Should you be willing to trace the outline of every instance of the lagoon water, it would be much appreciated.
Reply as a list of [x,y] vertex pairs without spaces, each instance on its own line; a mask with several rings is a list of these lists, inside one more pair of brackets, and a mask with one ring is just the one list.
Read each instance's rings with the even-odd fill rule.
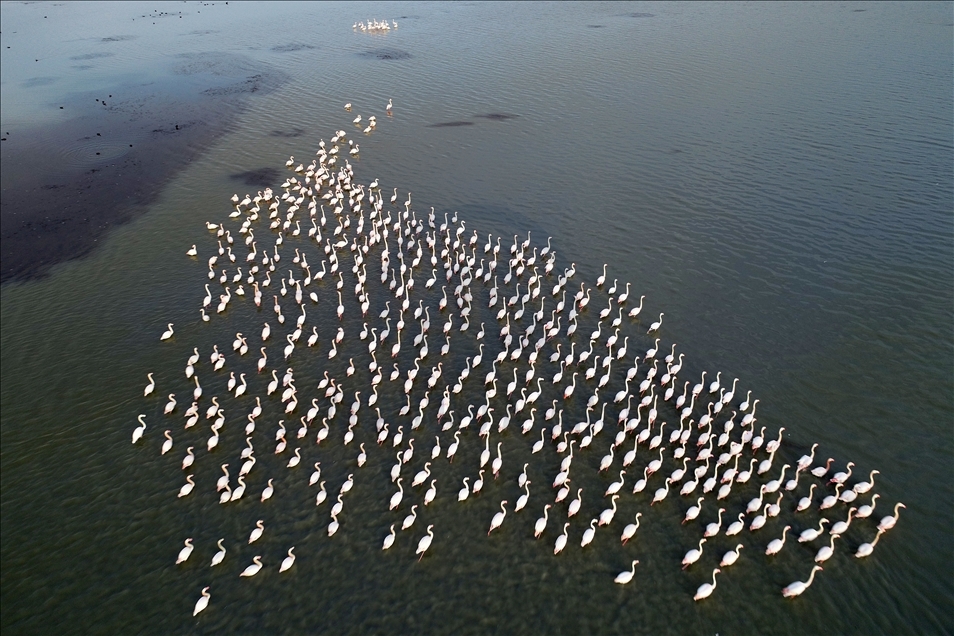
[[[951,4],[821,4],[216,4],[2,4],[2,106],[3,162],[2,408],[2,626],[11,633],[740,633],[947,633],[952,631],[954,352],[954,174]],[[562,268],[576,262],[578,279],[592,283],[609,262],[609,274],[647,297],[641,325],[665,311],[662,345],[687,354],[682,381],[718,370],[760,399],[759,422],[771,431],[786,427],[782,453],[790,463],[818,441],[820,457],[879,471],[877,520],[898,500],[908,507],[868,560],[853,559],[853,548],[874,536],[872,519],[854,523],[810,589],[795,601],[781,598],[780,588],[807,575],[814,549],[791,545],[773,562],[759,554],[760,536],[702,604],[691,599],[725,549],[720,542],[694,571],[681,572],[678,561],[698,536],[679,524],[688,502],[675,496],[649,511],[647,500],[621,499],[620,518],[647,511],[637,539],[622,549],[614,528],[581,552],[577,541],[607,479],[593,470],[578,477],[590,495],[563,555],[531,534],[543,494],[488,539],[483,532],[500,499],[519,496],[514,481],[527,453],[505,457],[505,478],[462,507],[450,498],[475,462],[444,465],[438,499],[426,512],[438,536],[420,564],[409,539],[387,554],[379,546],[393,518],[382,509],[392,456],[374,454],[346,505],[339,535],[326,537],[327,510],[293,506],[278,493],[266,513],[256,500],[236,515],[207,500],[177,501],[183,443],[159,457],[162,399],[142,400],[146,371],[188,395],[181,370],[193,344],[226,346],[243,324],[197,318],[206,269],[183,255],[193,242],[207,255],[213,246],[203,223],[226,218],[230,195],[280,185],[287,156],[306,161],[339,128],[362,147],[353,164],[359,181],[412,192],[416,211],[455,212],[482,235],[551,237]],[[338,450],[324,462],[329,485],[342,481],[357,450]],[[384,35],[355,32],[353,22],[388,17],[400,25]],[[259,552],[242,545],[249,527],[266,514],[268,527]],[[148,412],[147,447],[132,447],[128,439],[138,413]],[[379,129],[365,138],[350,122],[355,113],[378,115]],[[272,569],[248,581],[236,575],[255,553]],[[196,479],[212,484],[222,460],[199,457]],[[200,546],[186,568],[172,565],[186,535]],[[205,565],[223,534],[231,551],[220,571]],[[212,605],[195,620],[190,610],[203,586],[212,585]],[[642,561],[632,585],[612,585],[632,557]],[[293,543],[300,560],[280,578],[274,567]],[[178,347],[157,342],[166,322],[176,323]],[[471,435],[460,451],[475,456],[482,444]],[[394,394],[381,401],[396,412],[404,397]],[[644,351],[652,342],[642,334],[629,350]],[[321,378],[319,365],[300,374]]]

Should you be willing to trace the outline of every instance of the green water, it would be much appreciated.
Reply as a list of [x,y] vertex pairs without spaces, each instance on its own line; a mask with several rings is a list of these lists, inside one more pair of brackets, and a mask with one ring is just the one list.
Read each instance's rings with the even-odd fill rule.
[[[90,38],[137,33],[99,72],[105,83],[131,66],[163,63],[154,46],[240,54],[281,69],[291,78],[277,93],[250,97],[235,129],[176,175],[145,214],[111,232],[88,257],[56,266],[47,278],[0,288],[2,363],[2,588],[4,628],[21,633],[77,632],[726,633],[935,633],[951,631],[952,195],[951,5],[741,6],[625,5],[259,5],[174,5],[185,14],[154,25],[92,20],[92,10],[3,5],[4,22],[46,12],[61,27],[83,16]],[[642,494],[630,490],[651,455],[641,453],[626,478],[615,522],[582,551],[579,536],[605,506],[601,493],[618,474],[596,471],[613,435],[619,406],[608,406],[605,431],[574,462],[573,483],[585,491],[564,553],[551,554],[567,502],[554,506],[544,539],[532,539],[560,459],[551,445],[532,455],[552,389],[538,403],[534,434],[519,435],[520,416],[490,442],[504,441],[502,476],[461,505],[454,498],[463,477],[475,478],[482,442],[472,424],[453,463],[434,461],[439,496],[385,554],[380,541],[424,494],[408,492],[398,512],[387,511],[395,449],[375,445],[374,415],[364,406],[352,445],[341,443],[354,390],[367,401],[370,377],[361,323],[376,324],[385,299],[376,251],[369,255],[368,284],[375,292],[367,320],[358,320],[350,262],[344,258],[347,342],[332,362],[327,357],[336,301],[330,276],[318,285],[319,306],[306,308],[322,337],[316,352],[299,340],[289,366],[276,362],[298,311],[284,298],[286,324],[278,329],[267,293],[259,316],[247,295],[205,324],[198,317],[213,241],[203,223],[227,219],[231,194],[256,191],[228,175],[283,164],[291,153],[304,162],[339,128],[359,142],[356,179],[412,195],[417,216],[458,212],[470,232],[501,234],[504,254],[517,233],[541,248],[552,235],[559,273],[573,261],[579,271],[567,291],[591,286],[607,261],[610,275],[648,297],[639,323],[624,319],[630,358],[651,346],[646,326],[664,311],[660,358],[674,342],[687,357],[678,382],[740,377],[735,404],[751,389],[768,434],[787,429],[770,477],[819,442],[818,460],[854,461],[859,474],[878,468],[876,514],[853,523],[809,591],[794,601],[782,599],[779,589],[808,575],[816,548],[790,542],[776,558],[761,554],[785,524],[809,528],[821,515],[791,512],[808,483],[783,499],[783,513],[759,532],[710,540],[700,562],[685,572],[678,565],[718,508],[712,493],[697,523],[680,525],[690,498],[673,495],[650,507],[651,495],[678,464],[669,456]],[[315,449],[313,425],[297,470],[271,451],[281,407],[254,371],[263,320],[272,325],[268,368],[294,366],[302,415],[325,368],[346,388],[330,440]],[[204,397],[224,394],[228,374],[210,372],[208,358],[213,342],[228,354],[227,371],[250,373],[248,396],[230,401],[220,447],[207,458],[208,421],[183,432],[181,418],[192,388],[181,373],[193,346],[200,347]],[[484,361],[452,403],[459,421],[468,404],[483,404],[483,377],[501,344],[483,284],[474,283],[474,314],[466,336],[456,331],[438,388],[455,383],[481,321],[488,325]],[[223,462],[238,466],[244,419],[257,394],[266,406],[255,433],[257,466],[244,501],[220,507],[211,491]],[[415,405],[442,346],[439,289],[423,290],[430,266],[415,274],[414,296],[432,306],[428,361],[415,384]],[[385,377],[378,405],[392,426],[410,427],[401,382],[389,383],[391,338],[377,349]],[[435,389],[404,482],[422,468],[437,434],[445,451],[453,437],[433,421],[440,395]],[[712,597],[697,605],[691,597],[737,538],[745,545],[739,563],[725,570]],[[851,556],[896,500],[908,507],[867,560]],[[350,472],[356,475],[334,538],[325,532],[337,488]],[[197,446],[196,493],[179,501],[185,446]],[[384,36],[354,33],[351,23],[388,14],[401,26]],[[317,509],[306,481],[313,462],[321,460],[330,500]],[[46,100],[30,94],[4,66],[4,94],[16,106]],[[566,404],[565,429],[580,421],[596,378]],[[586,340],[606,300],[598,291],[576,334]],[[533,483],[527,509],[513,513],[524,462]],[[356,112],[378,115],[379,128],[366,138],[349,122]],[[420,330],[409,316],[399,363],[404,374],[413,363],[409,340]],[[735,515],[758,490],[755,478],[725,503]],[[495,420],[502,414],[512,363],[499,370]],[[413,550],[428,524],[434,524],[435,542],[419,564]],[[639,510],[644,514],[636,539],[621,547],[618,534]],[[488,539],[486,529],[502,498],[510,501],[506,521]],[[641,561],[633,584],[618,587],[611,580],[635,558]],[[185,537],[194,537],[197,549],[185,566],[172,565]],[[211,607],[194,620],[191,608],[205,585],[212,587]],[[237,330],[247,334],[252,351],[241,360],[229,347]],[[139,412],[150,422],[141,446],[128,443]],[[267,568],[249,580],[237,574],[260,553]],[[266,519],[266,535],[252,547],[245,540],[256,519]],[[278,575],[277,566],[292,544],[299,558],[292,571]],[[229,550],[222,567],[207,567],[220,536]],[[176,417],[164,420],[161,410],[170,391],[180,399]],[[161,432],[168,427],[176,440],[172,453],[160,457]],[[63,60],[93,46],[82,39],[61,48]],[[305,240],[290,238],[282,249],[283,267]],[[269,477],[276,481],[276,496],[264,504],[257,500]],[[157,396],[142,399],[147,371],[156,376]],[[611,395],[621,387],[625,368],[615,363]],[[360,441],[368,448],[368,465],[354,467]],[[407,59],[378,59],[381,50],[409,52]],[[167,322],[175,322],[175,338],[158,342]],[[537,366],[546,388],[555,368]],[[77,82],[64,61],[61,83]],[[493,113],[518,115],[502,121],[477,116]],[[383,113],[388,97],[396,103],[393,119]],[[659,420],[678,420],[668,405]],[[183,254],[195,242],[198,262]],[[300,128],[299,138],[272,135]],[[183,34],[213,30],[198,41]],[[828,518],[846,518],[841,503]],[[275,51],[288,43],[315,47]],[[359,370],[345,377],[349,357]]]

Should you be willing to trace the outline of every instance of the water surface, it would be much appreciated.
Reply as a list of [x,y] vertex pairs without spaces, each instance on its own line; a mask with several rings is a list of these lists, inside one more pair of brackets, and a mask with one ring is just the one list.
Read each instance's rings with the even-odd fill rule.
[[[170,146],[129,185],[155,194],[117,205],[79,252],[39,243],[45,277],[2,287],[2,626],[20,633],[238,631],[597,633],[643,632],[916,633],[951,631],[952,293],[952,15],[948,4],[757,5],[214,5],[97,6],[3,5],[3,217],[20,181],[54,185],[58,174],[80,173],[129,156],[127,140],[103,142],[92,126],[64,147],[64,131],[93,115],[58,106],[102,99],[124,86],[172,131],[184,109],[201,118],[201,91],[259,73],[284,78],[267,91],[247,91],[185,156]],[[642,321],[665,311],[662,345],[686,352],[685,380],[718,370],[758,396],[760,424],[785,430],[783,453],[791,462],[817,441],[821,456],[879,471],[877,519],[894,500],[907,504],[898,525],[863,562],[847,549],[872,538],[872,523],[857,523],[811,589],[794,602],[782,599],[779,588],[806,575],[814,548],[787,548],[773,564],[757,553],[760,535],[705,604],[691,601],[728,539],[686,574],[677,562],[699,535],[679,525],[688,502],[674,496],[647,514],[637,540],[621,549],[615,525],[584,552],[577,547],[584,520],[598,514],[607,478],[591,469],[578,477],[588,496],[566,553],[552,557],[552,539],[536,543],[529,532],[545,493],[488,540],[484,530],[500,499],[518,497],[515,481],[530,447],[506,456],[502,478],[465,507],[451,500],[463,476],[472,475],[479,443],[471,434],[459,451],[473,460],[441,467],[438,501],[426,512],[439,537],[420,565],[412,557],[423,520],[387,555],[378,546],[394,516],[383,511],[392,456],[372,455],[332,541],[323,534],[328,512],[274,501],[225,512],[207,498],[178,502],[181,428],[173,454],[158,456],[162,398],[143,403],[145,373],[187,395],[181,370],[191,345],[224,345],[253,322],[248,311],[205,325],[197,318],[205,270],[183,256],[187,246],[213,247],[202,224],[226,217],[232,192],[253,192],[278,175],[289,155],[305,161],[337,129],[347,129],[363,150],[354,167],[359,180],[411,192],[417,212],[458,213],[480,236],[530,234],[541,247],[549,236],[563,266],[573,262],[589,285],[610,262],[610,275],[648,297]],[[243,535],[265,513],[270,532],[260,545],[272,569],[249,581],[236,576],[252,556]],[[357,450],[335,445],[324,461],[330,488],[344,478]],[[355,33],[352,22],[388,16],[400,27],[384,35]],[[229,537],[227,567],[210,573],[205,565],[219,536]],[[128,444],[140,411],[154,423],[144,448]],[[355,112],[378,115],[379,129],[365,138],[349,123]],[[200,546],[187,568],[171,565],[186,535]],[[190,610],[203,585],[213,585],[213,604],[195,621]],[[280,578],[274,568],[292,543],[300,556],[295,570]],[[611,584],[632,557],[642,561],[632,586]],[[197,479],[214,482],[219,462],[199,460]],[[174,73],[185,60],[198,60],[200,82]],[[649,503],[629,497],[617,518],[630,517]],[[288,483],[283,502],[307,500],[311,493]],[[174,321],[178,342],[160,347],[158,333]],[[395,391],[381,400],[395,410],[404,402]],[[319,368],[295,370],[312,386]],[[232,434],[226,449],[235,457],[243,442]],[[219,77],[211,60],[225,60],[230,71]],[[641,336],[629,350],[645,350],[652,342]],[[395,101],[394,118],[383,116],[388,97]],[[225,390],[220,376],[206,390]]]

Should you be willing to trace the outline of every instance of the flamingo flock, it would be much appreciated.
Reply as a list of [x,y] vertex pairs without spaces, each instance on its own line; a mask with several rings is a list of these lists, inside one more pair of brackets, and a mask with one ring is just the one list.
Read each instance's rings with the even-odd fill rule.
[[381,21],[375,20],[368,20],[367,23],[363,22],[356,22],[353,26],[353,30],[359,30],[363,32],[380,33],[389,31],[398,27],[398,23],[392,20],[390,23],[386,19]]
[[[530,237],[481,235],[455,214],[416,211],[410,193],[359,182],[345,153],[357,157],[357,145],[339,129],[309,163],[287,160],[288,177],[274,189],[231,199],[231,210],[206,226],[211,236],[203,250],[192,245],[186,257],[208,264],[198,321],[177,331],[168,323],[161,346],[186,346],[184,375],[149,372],[143,400],[163,404],[159,433],[149,435],[144,413],[132,434],[132,444],[155,445],[162,456],[188,446],[185,457],[168,461],[186,474],[174,489],[185,502],[205,496],[233,509],[254,507],[260,519],[246,538],[267,553],[269,517],[276,506],[307,507],[328,538],[348,531],[349,494],[370,465],[383,467],[391,482],[371,486],[390,519],[381,529],[381,550],[439,559],[443,539],[435,506],[476,506],[487,511],[487,541],[506,541],[506,527],[551,543],[555,556],[567,549],[572,534],[583,550],[596,541],[620,541],[621,562],[631,565],[613,578],[621,586],[636,580],[639,561],[660,557],[640,550],[637,530],[656,515],[678,514],[686,527],[699,529],[681,563],[686,572],[715,565],[693,597],[698,601],[714,595],[720,571],[724,578],[740,565],[770,567],[781,550],[802,552],[810,576],[781,590],[785,598],[803,594],[827,560],[840,551],[859,558],[870,556],[881,535],[894,527],[904,503],[875,523],[874,469],[859,479],[850,461],[842,472],[816,460],[817,443],[797,459],[798,447],[758,422],[757,400],[716,371],[690,375],[676,343],[663,343],[663,313],[642,324],[644,298],[603,269],[596,281],[581,280],[575,265],[559,266],[551,238],[538,245]],[[226,543],[244,542],[244,537],[221,538],[214,546],[195,545],[187,538],[173,566],[187,568],[208,557],[211,567],[226,567]],[[208,324],[226,320],[241,329],[230,343],[194,344]],[[278,546],[270,551],[285,555],[278,574],[309,560],[308,545]],[[576,479],[581,463],[596,468],[604,483],[597,488]],[[258,554],[239,574],[249,578],[276,566]],[[216,484],[193,477],[199,464],[221,466]],[[323,466],[344,465],[348,477],[334,485]],[[635,517],[617,518],[620,499],[640,507]],[[210,588],[204,585],[194,615],[210,606]],[[310,495],[293,498],[296,483]]]

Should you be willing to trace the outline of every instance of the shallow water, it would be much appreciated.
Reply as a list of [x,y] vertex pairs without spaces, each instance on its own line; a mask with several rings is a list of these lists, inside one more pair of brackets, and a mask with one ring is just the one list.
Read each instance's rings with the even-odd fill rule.
[[[4,630],[129,632],[236,631],[599,633],[635,632],[914,633],[951,631],[952,281],[952,24],[950,5],[557,5],[216,5],[157,5],[169,15],[136,13],[130,5],[104,19],[99,6],[3,5],[3,136],[71,121],[57,107],[74,95],[133,84],[131,76],[168,83],[178,55],[223,56],[288,78],[273,91],[244,95],[230,122],[186,162],[165,154],[156,196],[124,224],[111,224],[86,257],[55,265],[46,278],[2,286],[2,619]],[[263,457],[243,502],[219,508],[208,493],[177,501],[183,448],[206,440],[168,420],[177,444],[160,458],[163,397],[141,399],[146,371],[155,371],[159,394],[190,392],[181,373],[192,346],[201,346],[205,395],[222,394],[227,376],[209,372],[207,358],[212,342],[229,351],[226,370],[254,372],[260,322],[274,317],[267,294],[260,318],[248,300],[205,325],[197,317],[211,242],[202,224],[225,219],[231,194],[278,186],[289,154],[302,161],[340,128],[363,149],[353,164],[359,181],[412,192],[416,212],[454,213],[482,235],[527,236],[541,248],[552,235],[560,271],[572,261],[589,287],[608,261],[610,275],[648,297],[639,324],[624,323],[631,353],[647,350],[646,325],[665,311],[661,346],[686,353],[681,382],[719,371],[759,398],[759,425],[786,429],[780,457],[790,463],[818,441],[818,457],[855,462],[859,474],[877,468],[878,520],[896,500],[908,507],[868,560],[853,559],[853,548],[874,536],[872,519],[855,522],[811,588],[795,602],[780,597],[781,586],[806,578],[816,546],[790,545],[772,561],[759,553],[787,522],[802,528],[812,523],[786,511],[759,533],[739,535],[746,547],[709,600],[696,605],[691,596],[734,541],[719,536],[686,573],[678,565],[702,529],[679,525],[689,500],[673,495],[650,509],[648,497],[676,465],[670,457],[642,496],[628,494],[636,471],[629,471],[616,522],[583,551],[577,543],[611,479],[595,468],[609,441],[595,442],[573,479],[584,491],[582,512],[571,520],[569,548],[556,558],[551,552],[562,510],[538,543],[531,537],[558,460],[554,451],[531,457],[532,437],[506,432],[501,478],[462,506],[452,499],[464,476],[474,477],[480,445],[472,425],[454,463],[437,462],[438,498],[387,554],[379,551],[381,538],[409,511],[386,512],[392,454],[374,446],[373,415],[363,416],[353,445],[342,447],[344,413],[339,413],[332,444],[308,452],[293,479],[270,450],[279,406],[267,401],[256,446]],[[343,324],[351,341],[328,363],[335,292],[326,278],[315,318],[323,339],[312,364],[302,338],[294,357],[299,387],[314,386],[326,365],[338,371],[363,350],[353,302]],[[350,471],[357,474],[337,536],[327,539],[328,505],[316,510],[304,479],[320,458],[330,495]],[[196,480],[208,488],[244,444],[239,428],[250,401],[230,412],[218,457],[197,459]],[[401,25],[386,35],[354,33],[352,22],[388,15]],[[530,461],[531,495],[526,511],[512,513],[522,463]],[[398,423],[403,391],[391,384],[378,402]],[[637,511],[645,513],[636,540],[621,548],[618,533]],[[483,536],[501,498],[512,502],[500,534]],[[405,481],[422,467],[434,435],[422,433]],[[378,115],[379,128],[367,138],[350,124],[355,113]],[[369,377],[366,360],[348,383],[343,412]],[[189,612],[204,585],[212,585],[212,605],[196,621]],[[196,537],[196,552],[184,567],[171,565],[185,536]],[[21,155],[51,156],[58,142],[37,136]],[[255,554],[263,554],[267,569],[249,581],[236,576]],[[430,522],[437,536],[420,564],[413,547]],[[254,347],[241,361],[227,345],[241,329]],[[266,518],[266,533],[254,552],[244,537],[258,518]],[[142,447],[128,444],[140,412],[151,422]],[[633,557],[641,562],[629,587],[611,583]],[[276,568],[289,545],[296,545],[296,567],[279,577]],[[579,329],[588,335],[606,298],[598,295]],[[230,554],[211,572],[206,565],[222,535]],[[256,498],[270,475],[277,478],[275,498],[263,505]],[[493,321],[478,293],[472,329]],[[567,409],[566,425],[584,416],[579,395]],[[370,450],[367,467],[353,469],[359,441]],[[736,510],[756,493],[752,483],[726,507]],[[483,403],[480,386],[471,385],[460,402]],[[156,340],[169,321],[177,326],[172,343]],[[455,370],[476,350],[454,347]],[[714,521],[716,505],[710,496],[699,519]],[[261,394],[268,379],[254,377],[248,393]],[[198,264],[182,255],[193,242],[200,247]],[[436,360],[442,339],[433,334],[429,360]],[[376,286],[379,264],[372,257],[368,278]],[[82,153],[62,147],[64,166]],[[4,155],[4,207],[11,176]],[[394,118],[383,116],[388,97],[395,100]],[[400,366],[412,364],[405,340]],[[432,334],[445,321],[432,313]]]

